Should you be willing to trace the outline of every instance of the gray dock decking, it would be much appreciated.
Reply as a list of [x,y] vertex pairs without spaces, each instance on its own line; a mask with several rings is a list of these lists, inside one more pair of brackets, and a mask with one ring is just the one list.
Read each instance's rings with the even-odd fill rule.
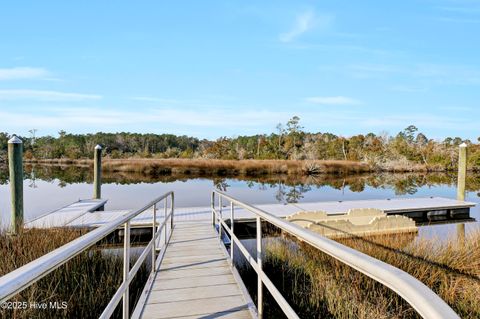
[[194,222],[179,222],[175,225],[170,243],[167,248],[159,270],[157,270],[153,284],[147,296],[141,317],[146,319],[169,318],[253,318],[250,308],[254,306],[244,292],[243,284],[237,280],[229,263],[225,250],[222,246],[210,220]]
[[64,227],[71,222],[76,219],[88,213],[91,213],[101,208],[106,204],[107,200],[101,199],[90,199],[88,200],[80,200],[77,202],[71,204],[49,213],[43,215],[36,218],[25,223],[25,228],[45,228]]

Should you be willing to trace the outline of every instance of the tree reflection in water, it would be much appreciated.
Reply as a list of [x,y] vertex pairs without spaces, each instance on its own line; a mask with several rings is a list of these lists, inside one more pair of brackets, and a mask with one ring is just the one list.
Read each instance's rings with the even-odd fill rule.
[[[376,173],[347,175],[329,174],[313,176],[300,176],[296,177],[279,175],[265,175],[257,177],[192,175],[152,175],[141,173],[134,173],[118,172],[110,173],[104,172],[103,177],[103,184],[168,183],[178,181],[186,181],[197,178],[211,179],[215,188],[224,191],[228,191],[232,181],[243,181],[249,188],[261,190],[274,189],[274,199],[280,203],[295,203],[303,199],[305,194],[313,190],[326,186],[339,190],[347,189],[351,192],[359,193],[364,191],[367,187],[375,189],[392,189],[396,195],[413,195],[422,187],[444,186],[456,187],[456,175],[452,173]],[[81,183],[93,183],[93,174],[90,167],[37,165],[25,165],[25,178],[30,188],[37,188],[36,181],[40,180],[58,183],[58,187],[64,187],[70,184]],[[480,174],[469,173],[467,177],[467,191],[474,192],[480,197]],[[8,184],[8,168],[0,165],[0,184]]]

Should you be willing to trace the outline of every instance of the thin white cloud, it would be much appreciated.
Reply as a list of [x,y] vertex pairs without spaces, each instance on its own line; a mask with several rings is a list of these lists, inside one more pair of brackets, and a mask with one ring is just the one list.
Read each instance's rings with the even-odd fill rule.
[[325,105],[357,105],[362,103],[358,100],[351,98],[343,96],[332,96],[324,97],[319,96],[315,97],[309,97],[305,99],[307,102],[316,104]]
[[[56,107],[18,108],[12,107],[0,108],[0,117],[4,125],[1,129],[11,133],[26,134],[33,126],[41,130],[42,134],[54,134],[59,130],[64,129],[70,132],[80,132],[84,133],[101,131],[112,132],[121,131],[184,134],[212,138],[242,134],[270,133],[279,122],[285,122],[294,115],[298,115],[308,131],[327,131],[337,134],[354,134],[387,129],[397,132],[411,124],[415,124],[428,134],[431,129],[444,131],[448,129],[455,134],[463,134],[472,132],[479,126],[474,117],[466,119],[455,115],[436,115],[414,112],[406,114],[383,114],[373,113],[355,108],[340,108],[334,112],[320,112],[316,110],[270,110],[266,108],[243,107],[244,111],[239,113],[237,107],[225,107],[221,109],[176,107],[153,107],[138,112],[137,110],[108,107],[76,107],[67,104]],[[17,121],[20,116],[22,121]]]
[[10,101],[19,100],[51,101],[77,101],[94,100],[98,100],[102,98],[102,95],[86,94],[54,91],[42,90],[16,89],[10,89],[6,90],[0,90],[0,100],[6,100]]
[[[0,110],[0,118],[20,130],[24,130],[33,126],[44,129],[50,129],[54,127],[59,129],[96,131],[102,129],[118,130],[119,127],[135,130],[147,126],[152,127],[171,128],[175,130],[184,128],[221,129],[239,126],[240,122],[242,128],[255,128],[264,125],[275,126],[279,119],[286,120],[292,116],[291,112],[283,112],[253,109],[238,113],[235,109],[225,108],[221,112],[202,108],[187,109],[183,108],[151,108],[140,112],[106,107],[102,108],[65,106],[53,108],[42,108],[42,113],[33,113],[26,110]],[[20,114],[22,118],[21,124],[16,120]]]
[[179,104],[194,103],[197,101],[189,100],[173,99],[169,98],[165,98],[149,96],[138,96],[136,97],[131,97],[130,99],[132,100],[144,102],[152,102],[161,103],[162,105],[167,104]]
[[0,68],[0,80],[11,80],[32,79],[42,79],[50,77],[50,72],[44,68],[22,67],[16,67],[12,68]]
[[443,107],[440,107],[441,110],[457,112],[466,111],[464,112],[470,111],[474,111],[474,108],[465,106],[447,106]]
[[442,11],[452,12],[465,14],[469,14],[480,13],[480,7],[471,7],[473,6],[466,7],[468,6],[460,7],[448,7],[442,6],[444,7],[438,7],[436,8]]
[[316,16],[313,10],[308,10],[298,15],[292,28],[287,32],[283,33],[279,35],[279,40],[282,42],[292,42],[298,37],[312,29],[316,27],[326,28],[330,26],[333,19],[331,16]]
[[406,127],[412,123],[421,129],[428,129],[457,130],[466,131],[475,129],[475,121],[473,120],[455,117],[439,115],[416,113],[405,115],[394,115],[378,117],[372,117],[366,118],[358,124],[367,127],[375,127],[379,128],[394,127],[399,128]]
[[478,24],[480,23],[480,19],[471,18],[457,17],[437,17],[439,18],[435,18],[435,20],[443,22],[459,23],[459,24],[463,23],[468,24]]

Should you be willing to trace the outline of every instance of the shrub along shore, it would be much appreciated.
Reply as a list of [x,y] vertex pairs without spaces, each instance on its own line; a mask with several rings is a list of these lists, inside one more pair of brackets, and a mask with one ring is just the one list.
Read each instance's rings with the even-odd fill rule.
[[[212,140],[170,134],[134,133],[124,132],[112,133],[74,134],[63,131],[58,132],[58,136],[36,136],[33,129],[30,137],[22,136],[25,159],[36,161],[53,161],[82,163],[85,159],[92,158],[95,145],[101,145],[106,158],[133,161],[141,161],[137,164],[149,169],[153,164],[145,159],[166,159],[161,166],[167,169],[182,169],[185,163],[182,159],[192,160],[189,164],[192,169],[211,169],[260,170],[265,169],[277,171],[310,171],[304,167],[306,162],[318,162],[321,169],[328,171],[346,169],[356,170],[359,165],[366,165],[369,169],[394,172],[409,171],[440,171],[453,170],[458,162],[458,148],[463,142],[468,145],[468,165],[473,169],[480,170],[480,143],[458,137],[447,137],[442,140],[429,138],[412,125],[394,135],[367,133],[347,137],[326,132],[306,132],[300,124],[300,118],[294,116],[285,124],[278,124],[275,133],[246,136],[222,137]],[[7,141],[13,135],[0,131],[0,162],[5,161],[7,150]],[[327,165],[340,162],[345,163],[341,165]],[[126,168],[127,164],[114,164]],[[130,167],[129,170],[141,169]]]

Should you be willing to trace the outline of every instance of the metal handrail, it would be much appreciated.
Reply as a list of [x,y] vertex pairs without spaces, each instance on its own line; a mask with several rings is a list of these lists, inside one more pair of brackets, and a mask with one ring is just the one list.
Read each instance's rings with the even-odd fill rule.
[[[0,278],[0,302],[6,301],[53,271],[73,258],[89,248],[102,239],[123,225],[125,230],[124,239],[124,264],[123,279],[122,283],[103,312],[100,318],[109,318],[114,311],[121,299],[123,299],[123,318],[129,318],[129,285],[135,275],[143,262],[150,253],[152,258],[152,271],[155,271],[156,249],[156,241],[162,232],[165,231],[165,237],[164,248],[167,245],[170,237],[167,238],[168,224],[170,224],[170,233],[173,229],[174,209],[174,193],[170,191],[155,199],[141,208],[120,217],[112,221],[35,260],[1,277]],[[130,270],[130,221],[143,212],[153,207],[152,232],[152,238],[132,268]],[[157,204],[165,199],[164,209],[165,207],[164,220],[160,225],[156,225]],[[170,197],[170,211],[167,215],[168,201]]]
[[[372,257],[320,235],[314,232],[277,217],[267,212],[240,201],[220,191],[213,190],[211,198],[212,218],[213,224],[217,219],[220,225],[224,227],[231,237],[232,246],[236,245],[258,275],[258,303],[257,307],[260,318],[263,312],[262,287],[265,285],[284,312],[288,318],[298,318],[298,316],[268,278],[262,270],[261,249],[261,221],[264,220],[314,247],[391,289],[406,301],[424,318],[445,318],[460,318],[457,314],[436,294],[424,284],[406,272]],[[233,232],[223,220],[220,210],[215,210],[215,196],[216,194],[220,205],[222,197],[230,202],[231,216],[231,225],[234,225],[234,205],[241,207],[256,215],[257,225],[257,260],[254,259]],[[232,264],[233,266],[233,254],[231,254]]]

